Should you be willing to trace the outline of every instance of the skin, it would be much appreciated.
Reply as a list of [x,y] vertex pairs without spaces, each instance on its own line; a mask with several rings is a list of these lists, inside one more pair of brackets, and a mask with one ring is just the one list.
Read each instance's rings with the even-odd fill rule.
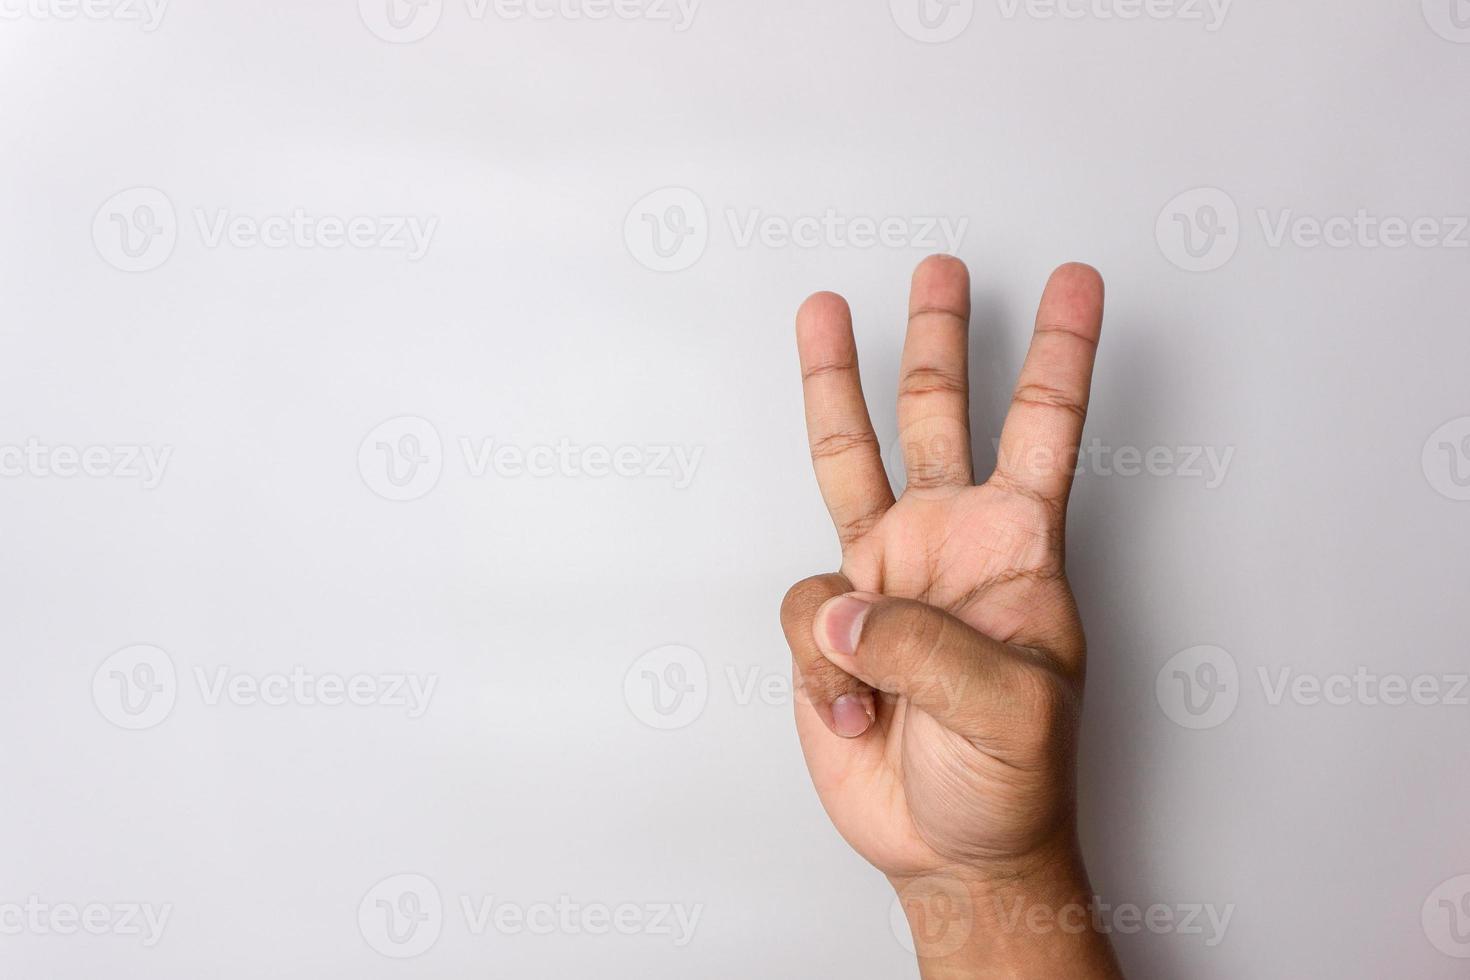
[[1066,507],[1084,422],[1102,317],[1103,283],[1092,267],[1070,263],[1053,272],[1042,296],[1034,334],[1003,430],[994,474],[974,486],[968,413],[969,274],[958,259],[935,255],[914,272],[897,408],[908,483],[895,501],[861,389],[850,311],[841,296],[820,292],[803,303],[796,321],[813,468],[842,545],[841,572],[809,578],[790,589],[781,612],[800,688],[795,719],[808,768],[825,809],[843,838],[892,881],[909,916],[924,977],[1121,978],[1109,944],[1084,912],[1091,893],[1075,837],[1075,750],[1086,650],[1080,617],[1063,569]]

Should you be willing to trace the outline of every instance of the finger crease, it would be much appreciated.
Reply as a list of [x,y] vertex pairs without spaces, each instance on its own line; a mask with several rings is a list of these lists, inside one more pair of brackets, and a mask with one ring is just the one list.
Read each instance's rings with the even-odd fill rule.
[[1086,415],[1086,406],[1077,402],[1060,390],[1043,384],[1028,383],[1018,386],[1013,397],[1013,403],[1064,410],[1085,421]]
[[931,367],[912,368],[905,373],[899,392],[900,398],[939,393],[962,395],[968,395],[968,382],[963,376],[941,368]]
[[844,546],[865,535],[879,522],[886,511],[886,506],[879,506],[857,517],[835,521],[840,541]]
[[1095,348],[1098,343],[1097,337],[1085,333],[1073,326],[1062,323],[1049,323],[1036,327],[1035,334],[1063,334],[1071,336],[1082,341],[1088,345]]
[[935,306],[925,306],[911,311],[907,322],[911,325],[918,319],[925,316],[937,316],[954,319],[959,322],[961,326],[966,326],[968,322],[968,315],[961,311],[953,309]]
[[875,435],[870,432],[835,432],[820,437],[812,441],[810,451],[813,460],[829,459],[857,450],[868,450],[877,451],[878,443]]
[[857,365],[855,361],[846,362],[830,362],[816,365],[802,372],[802,378],[803,382],[824,376],[850,373],[856,371]]

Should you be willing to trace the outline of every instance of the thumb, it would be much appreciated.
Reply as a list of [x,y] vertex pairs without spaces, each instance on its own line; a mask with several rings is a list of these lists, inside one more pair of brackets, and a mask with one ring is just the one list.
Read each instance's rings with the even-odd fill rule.
[[1060,722],[1076,710],[1076,696],[1066,677],[1043,657],[985,636],[943,610],[922,603],[867,593],[849,593],[827,600],[818,611],[813,628],[815,644],[828,661],[879,690],[901,696],[952,731],[1002,755],[1034,749],[1071,727]]

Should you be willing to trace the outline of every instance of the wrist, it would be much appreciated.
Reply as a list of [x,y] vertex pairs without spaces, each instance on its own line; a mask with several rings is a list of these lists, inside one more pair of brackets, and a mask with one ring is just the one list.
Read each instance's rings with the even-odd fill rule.
[[909,924],[924,980],[1023,980],[1067,977],[1076,980],[1118,980],[1122,977],[1108,939],[1095,920],[1096,902],[1076,847],[1070,844],[1017,861],[955,866],[923,876],[890,876]]

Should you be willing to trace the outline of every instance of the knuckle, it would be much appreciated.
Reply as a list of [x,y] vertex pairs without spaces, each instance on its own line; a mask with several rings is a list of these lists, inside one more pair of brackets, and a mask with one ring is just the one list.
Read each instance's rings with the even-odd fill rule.
[[793,653],[799,656],[804,652],[820,657],[816,650],[812,631],[817,612],[823,604],[832,598],[852,590],[852,584],[840,573],[826,573],[808,577],[791,586],[784,595],[780,608],[780,621]]
[[1033,667],[1022,671],[1016,703],[1021,707],[1029,736],[1027,740],[1033,749],[1046,750],[1066,746],[1073,739],[1080,706],[1075,687],[1058,671],[1043,667]]
[[795,694],[797,699],[805,703],[816,704],[830,703],[843,694],[855,690],[861,683],[817,654],[807,658],[795,657]]
[[[873,642],[866,653],[872,663],[881,657],[884,669],[903,676],[907,685],[932,673],[944,642],[945,620],[937,611],[919,602],[903,601],[879,606],[878,629],[872,637]],[[869,631],[865,629],[865,640]]]
[[813,576],[798,582],[790,587],[783,597],[780,608],[780,619],[782,624],[788,631],[804,622],[808,624],[814,619],[816,611],[831,593],[824,584],[825,576]]
[[947,460],[931,458],[922,458],[906,465],[906,489],[925,491],[951,487],[968,485],[968,474],[963,471],[963,464],[959,459]]

